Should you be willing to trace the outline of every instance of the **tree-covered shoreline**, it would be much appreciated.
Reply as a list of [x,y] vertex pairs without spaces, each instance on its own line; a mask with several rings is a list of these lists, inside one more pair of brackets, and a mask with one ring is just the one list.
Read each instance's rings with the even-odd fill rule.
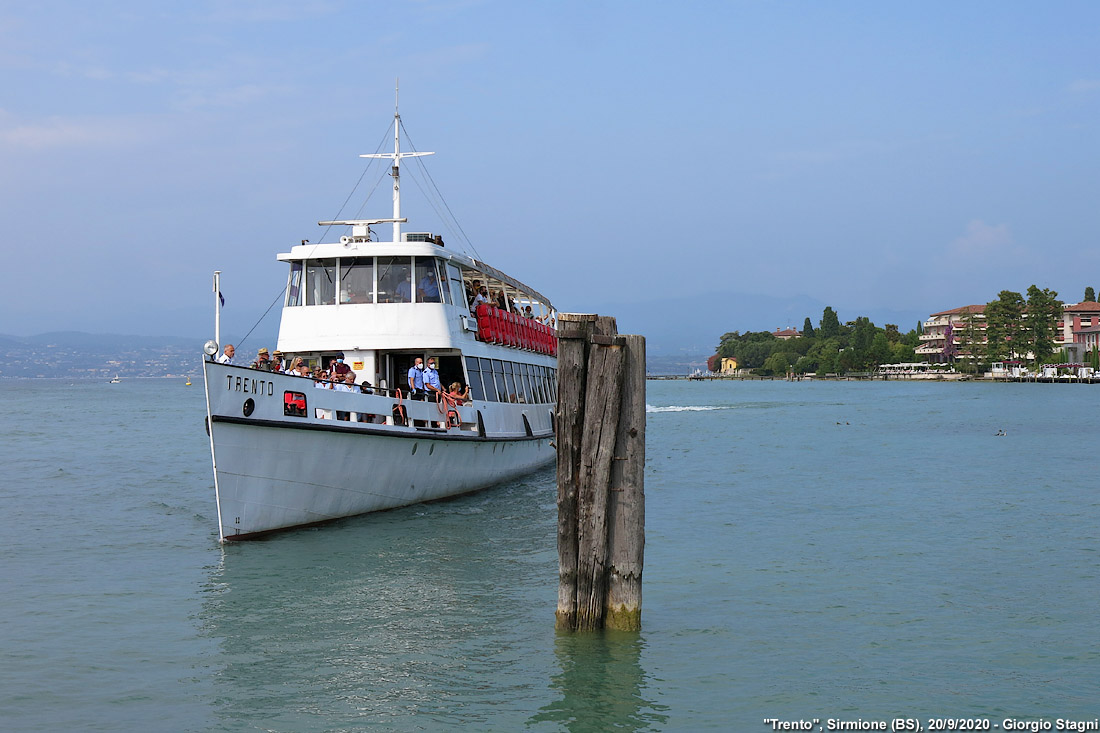
[[[921,344],[922,324],[903,334],[895,323],[879,327],[863,316],[842,324],[834,310],[827,305],[816,329],[808,316],[798,337],[780,338],[785,332],[729,332],[724,334],[708,366],[713,371],[719,371],[721,359],[735,359],[739,370],[750,370],[762,376],[805,373],[832,374],[872,371],[882,364],[918,362],[916,350]],[[1058,331],[1063,322],[1063,304],[1056,291],[1031,285],[1024,294],[1003,289],[996,298],[983,306],[969,306],[958,309],[958,318],[946,332],[942,351],[935,361],[954,365],[964,373],[981,370],[998,361],[1017,360],[1046,364],[1063,361],[1064,355],[1058,347]],[[1097,302],[1094,290],[1088,286],[1083,302]],[[1097,361],[1096,351],[1089,354],[1090,360]],[[956,311],[947,311],[938,315],[956,315]]]
[[902,335],[896,323],[879,328],[863,315],[843,325],[832,307],[825,307],[818,328],[814,328],[809,317],[805,319],[801,337],[780,339],[770,332],[731,332],[723,334],[712,362],[724,358],[735,358],[739,369],[749,369],[763,375],[780,375],[788,373],[840,373],[872,370],[880,364],[916,361],[915,349],[919,344],[919,333],[916,328]]

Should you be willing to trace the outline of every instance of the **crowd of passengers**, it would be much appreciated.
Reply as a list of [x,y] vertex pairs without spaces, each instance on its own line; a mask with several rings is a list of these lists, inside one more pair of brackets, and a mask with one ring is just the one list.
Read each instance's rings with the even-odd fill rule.
[[550,314],[544,315],[534,315],[531,305],[527,305],[520,309],[518,302],[514,299],[508,298],[502,290],[495,290],[491,297],[487,286],[482,284],[480,280],[472,280],[472,286],[467,288],[466,295],[473,315],[476,315],[476,311],[479,305],[488,304],[502,310],[552,326],[555,324],[553,318]]
[[[357,392],[364,394],[386,393],[385,389],[375,388],[367,379],[357,385],[357,375],[344,361],[344,354],[338,353],[332,361],[328,370],[321,369],[315,370],[301,357],[297,357],[289,364],[284,364],[284,355],[278,349],[272,353],[265,347],[258,350],[256,359],[249,366],[254,369],[314,379],[314,388],[329,389],[336,391]],[[446,391],[441,384],[435,359],[429,357],[426,368],[422,357],[416,357],[414,364],[409,370],[407,379],[409,399],[421,401],[435,401],[443,394],[458,406],[470,399],[470,388],[454,381]],[[236,365],[234,344],[227,344],[217,360],[221,364]]]

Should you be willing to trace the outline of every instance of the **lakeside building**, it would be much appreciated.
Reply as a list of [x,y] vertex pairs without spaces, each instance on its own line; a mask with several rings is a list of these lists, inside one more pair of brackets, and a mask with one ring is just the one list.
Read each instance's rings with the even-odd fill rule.
[[[960,307],[931,314],[921,325],[920,344],[914,351],[918,356],[931,363],[944,363],[961,359],[973,359],[975,353],[981,355],[987,342],[986,331],[985,304]],[[1054,343],[1056,349],[1064,350],[1068,362],[1085,362],[1089,352],[1100,349],[1100,303],[1091,302],[1063,305],[1062,322],[1055,334]],[[1034,358],[1032,353],[1020,356],[1024,363]]]
[[802,333],[796,329],[792,328],[789,328],[781,330],[777,328],[772,334],[776,339],[783,340],[788,340],[801,337]]
[[1084,362],[1089,352],[1100,348],[1100,303],[1092,302],[1083,302],[1063,306],[1062,324],[1055,338],[1055,346],[1064,350],[1068,361],[1073,362]]
[[914,350],[917,356],[931,363],[946,363],[960,358],[973,359],[975,352],[981,353],[986,343],[986,335],[985,304],[964,306],[931,314],[927,320],[923,322],[919,346]]

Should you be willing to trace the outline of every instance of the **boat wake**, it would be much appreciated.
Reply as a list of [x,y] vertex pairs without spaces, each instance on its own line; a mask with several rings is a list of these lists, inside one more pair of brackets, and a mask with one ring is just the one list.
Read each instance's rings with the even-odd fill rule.
[[731,409],[731,406],[680,406],[676,405],[659,407],[646,403],[646,413],[684,412],[703,411],[709,411],[727,409]]

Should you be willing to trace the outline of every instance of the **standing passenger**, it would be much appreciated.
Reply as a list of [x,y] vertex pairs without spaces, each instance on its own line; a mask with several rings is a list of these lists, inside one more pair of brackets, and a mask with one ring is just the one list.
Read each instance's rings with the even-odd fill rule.
[[[426,394],[429,399],[438,401],[442,392],[442,388],[434,358],[429,358],[427,368],[424,373],[424,385],[426,390]],[[441,422],[436,425],[445,430],[446,424]]]
[[413,366],[409,369],[408,376],[409,399],[420,400],[424,400],[424,368],[422,358],[416,357]]
[[216,359],[220,363],[230,365],[236,365],[233,359],[235,352],[235,348],[233,344],[227,344],[224,348],[223,354]]
[[438,372],[436,369],[436,363],[434,358],[429,358],[427,368],[424,372],[423,378],[426,395],[430,398],[434,398],[436,393],[442,391],[442,388]]

